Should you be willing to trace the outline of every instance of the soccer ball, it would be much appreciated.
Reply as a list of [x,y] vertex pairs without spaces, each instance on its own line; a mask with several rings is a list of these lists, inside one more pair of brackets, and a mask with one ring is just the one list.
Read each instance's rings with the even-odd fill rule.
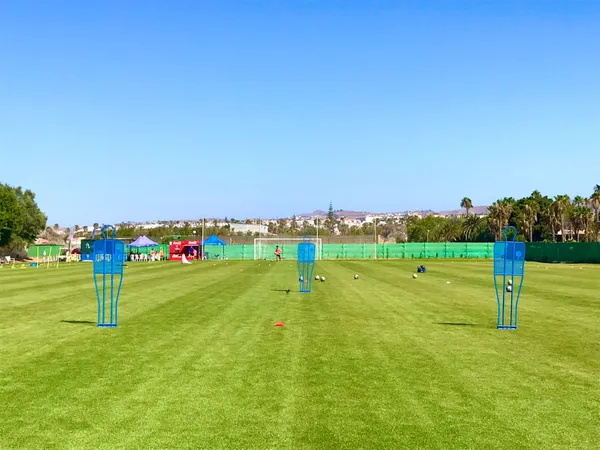
[[316,275],[315,278],[315,280],[320,280],[320,276],[318,275]]
[[358,279],[359,277],[359,275],[357,274],[355,274],[354,279]]
[[321,276],[320,279],[323,283],[325,281],[325,277],[323,276]]
[[510,278],[508,281],[508,285],[512,285],[512,281]]
[[511,287],[510,285],[506,287],[506,291],[508,292],[512,292],[512,285]]
[[415,274],[417,273],[413,274],[413,278],[417,279],[415,278],[417,278],[417,274]]

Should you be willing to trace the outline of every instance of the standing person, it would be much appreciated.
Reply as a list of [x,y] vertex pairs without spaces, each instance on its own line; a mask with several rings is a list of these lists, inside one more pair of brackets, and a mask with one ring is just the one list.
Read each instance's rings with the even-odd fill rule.
[[281,250],[278,245],[276,247],[275,251],[276,261],[281,261]]

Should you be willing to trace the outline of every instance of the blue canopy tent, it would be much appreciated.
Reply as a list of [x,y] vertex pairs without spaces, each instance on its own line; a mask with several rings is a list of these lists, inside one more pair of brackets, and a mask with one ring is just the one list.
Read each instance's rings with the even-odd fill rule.
[[[225,241],[222,240],[213,234],[202,242],[202,251],[204,259],[210,259],[209,254],[206,250],[205,246],[221,246],[222,249],[220,257],[222,259],[224,259],[224,246],[227,245]],[[213,259],[217,259],[218,257],[215,252]]]
[[159,245],[159,244],[153,241],[146,236],[139,236],[135,241],[128,245],[131,247],[154,247]]
[[148,255],[152,247],[156,251],[160,251],[160,245],[144,235],[139,237],[133,242],[127,246],[128,248],[128,253],[130,257],[133,261],[132,255],[137,254],[144,254]]

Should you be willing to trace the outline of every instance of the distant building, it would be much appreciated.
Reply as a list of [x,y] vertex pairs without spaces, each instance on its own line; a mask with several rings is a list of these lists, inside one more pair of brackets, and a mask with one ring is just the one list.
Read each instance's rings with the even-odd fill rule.
[[258,233],[266,235],[268,232],[268,225],[252,224],[247,224],[231,223],[230,228],[232,233],[247,233],[249,232],[254,233]]
[[162,226],[162,224],[155,222],[151,222],[153,223],[145,223],[140,225],[140,228],[145,229],[153,229],[158,228]]

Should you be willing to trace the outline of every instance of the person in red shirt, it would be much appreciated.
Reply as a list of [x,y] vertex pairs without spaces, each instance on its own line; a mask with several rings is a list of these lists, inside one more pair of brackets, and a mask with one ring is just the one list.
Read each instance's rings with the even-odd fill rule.
[[275,250],[276,261],[280,261],[281,259],[281,250],[278,245]]

